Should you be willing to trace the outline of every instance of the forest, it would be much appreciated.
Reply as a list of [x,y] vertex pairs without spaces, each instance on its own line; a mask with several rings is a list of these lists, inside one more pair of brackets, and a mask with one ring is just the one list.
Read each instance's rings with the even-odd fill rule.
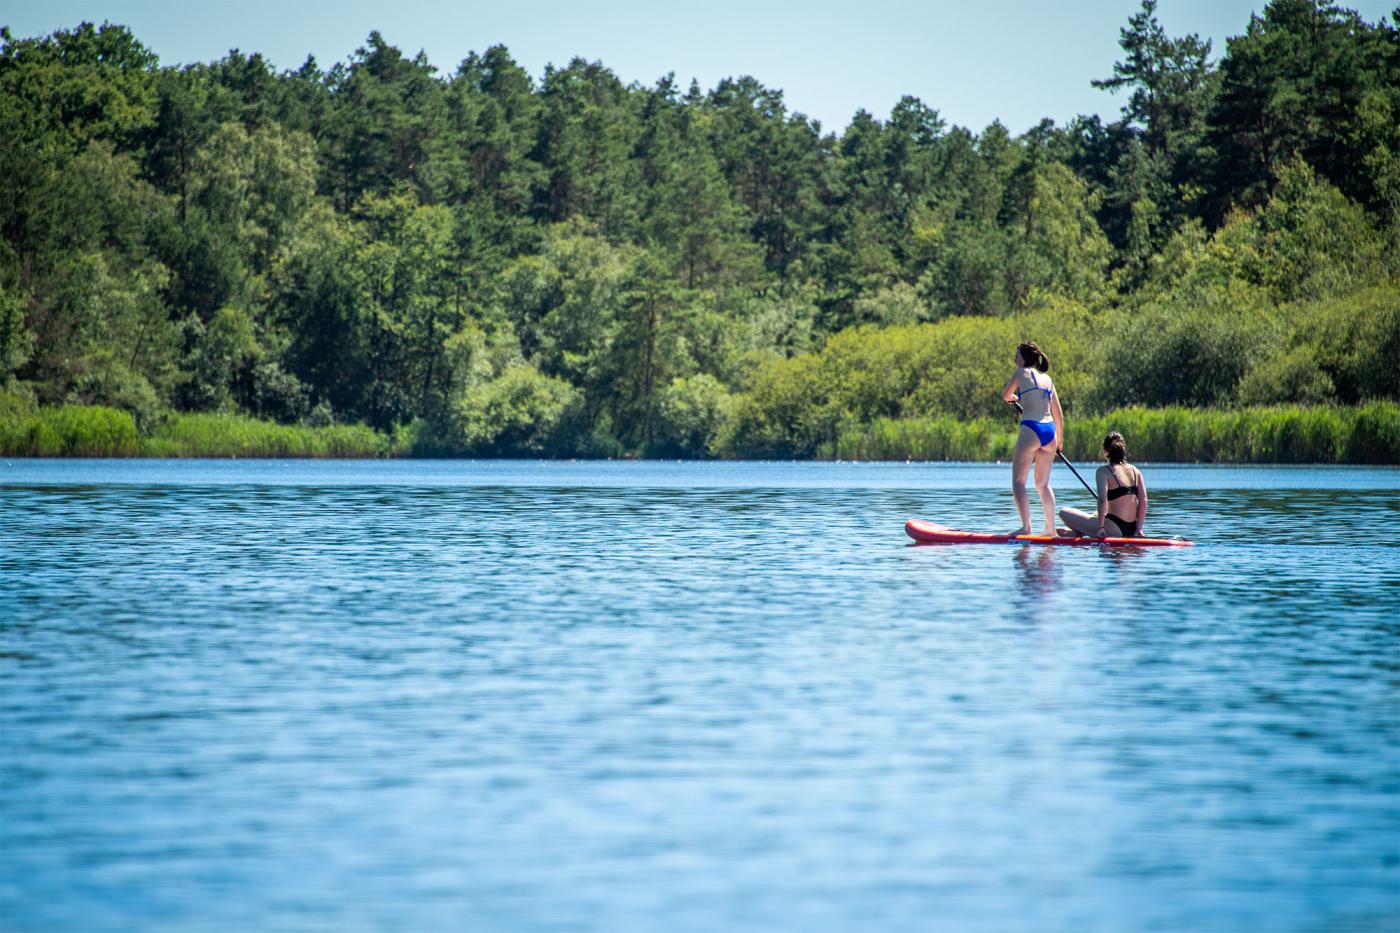
[[1119,31],[1122,57],[1096,84],[1114,117],[1087,115],[1013,135],[998,121],[979,129],[948,125],[934,105],[907,95],[885,117],[859,111],[837,132],[787,108],[782,91],[742,75],[707,90],[664,75],[653,84],[625,83],[601,62],[578,58],[533,78],[500,45],[470,53],[448,73],[373,34],[343,62],[277,71],[259,54],[235,50],[213,63],[165,65],[125,26],[86,23],[39,38],[0,33],[0,448],[8,454],[311,455],[983,458],[1008,450],[1014,422],[999,398],[1017,342],[1033,338],[1049,355],[1077,456],[1092,456],[1106,426],[1129,424],[1147,457],[1400,463],[1400,10],[1376,24],[1325,0],[1272,0],[1219,50],[1195,35],[1169,36],[1146,1]]

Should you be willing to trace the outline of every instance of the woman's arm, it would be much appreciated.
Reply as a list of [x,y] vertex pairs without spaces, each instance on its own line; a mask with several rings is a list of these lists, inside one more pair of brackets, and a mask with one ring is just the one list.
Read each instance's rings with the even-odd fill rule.
[[1011,403],[1016,401],[1016,390],[1022,370],[1018,369],[1013,372],[1013,374],[1004,387],[1001,397],[1006,402]]
[[1064,428],[1064,419],[1059,399],[1058,393],[1051,394],[1051,412],[1056,428],[1056,452],[1063,450]]
[[1148,506],[1148,496],[1145,480],[1140,470],[1137,470],[1138,498],[1137,522],[1140,536],[1142,533],[1142,528],[1145,522]]

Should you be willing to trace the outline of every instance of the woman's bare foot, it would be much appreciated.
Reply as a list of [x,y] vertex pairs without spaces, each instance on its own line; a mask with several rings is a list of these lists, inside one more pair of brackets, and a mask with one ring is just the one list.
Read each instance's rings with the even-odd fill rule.
[[1031,531],[1028,527],[1022,526],[1017,530],[1007,533],[1007,537],[1016,537],[1030,535]]

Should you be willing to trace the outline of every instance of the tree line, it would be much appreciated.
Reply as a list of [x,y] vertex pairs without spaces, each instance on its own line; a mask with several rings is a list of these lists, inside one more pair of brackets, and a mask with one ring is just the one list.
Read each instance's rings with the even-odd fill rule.
[[533,79],[501,45],[470,54],[448,75],[374,34],[344,63],[277,72],[259,55],[234,51],[213,63],[165,67],[125,26],[84,24],[37,39],[0,35],[0,390],[41,405],[100,404],[130,411],[144,431],[176,412],[228,412],[299,425],[358,424],[410,436],[420,452],[493,455],[813,455],[850,427],[885,418],[990,415],[1015,342],[1033,337],[1050,350],[1069,416],[1129,405],[1354,404],[1400,397],[1400,11],[1378,24],[1324,0],[1272,0],[1216,58],[1207,40],[1167,36],[1147,0],[1119,33],[1123,57],[1097,85],[1123,102],[1119,117],[1043,122],[1016,137],[997,121],[978,131],[951,125],[919,98],[903,97],[885,119],[860,110],[840,133],[828,132],[751,76],[723,80],[715,87],[626,84],[601,63],[577,59]]

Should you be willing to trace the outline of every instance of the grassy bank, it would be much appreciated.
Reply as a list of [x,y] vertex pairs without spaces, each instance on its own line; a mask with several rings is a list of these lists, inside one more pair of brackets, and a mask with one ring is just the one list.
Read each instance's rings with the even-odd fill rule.
[[374,458],[394,455],[396,446],[390,437],[358,424],[317,427],[285,425],[228,414],[177,414],[155,426],[149,434],[140,434],[130,413],[100,406],[69,406],[29,409],[13,405],[0,408],[0,455],[35,457],[281,458]]
[[[1101,415],[1069,418],[1065,454],[1076,460],[1096,460],[1102,438],[1110,429],[1124,433],[1133,459],[1164,462],[1302,463],[1400,464],[1400,404],[1378,401],[1361,407],[1285,406],[1230,410],[1174,408],[1128,408]],[[280,424],[229,414],[184,414],[170,416],[143,435],[128,412],[97,406],[32,407],[0,397],[0,455],[44,457],[370,458],[411,456],[414,449],[407,432],[397,439],[357,424],[316,427]],[[1009,460],[1015,443],[1014,419],[961,419],[939,417],[918,419],[882,419],[846,430],[819,454],[841,460]]]
[[127,457],[140,455],[141,442],[134,419],[126,412],[99,406],[68,406],[34,409],[0,396],[0,455],[44,457]]
[[[1066,455],[1073,459],[1096,460],[1104,434],[1113,429],[1125,435],[1133,459],[1168,462],[1400,464],[1400,404],[1378,402],[1355,408],[1286,406],[1228,410],[1126,408],[1105,414],[1067,420]],[[948,418],[884,419],[842,433],[828,455],[843,459],[898,460],[1009,460],[1015,441],[1015,422],[1009,419],[980,419],[966,422]]]
[[363,425],[334,425],[317,427],[286,425],[227,414],[185,414],[172,417],[141,442],[141,456],[203,458],[239,457],[244,458],[379,458],[393,455],[396,449],[391,438]]

